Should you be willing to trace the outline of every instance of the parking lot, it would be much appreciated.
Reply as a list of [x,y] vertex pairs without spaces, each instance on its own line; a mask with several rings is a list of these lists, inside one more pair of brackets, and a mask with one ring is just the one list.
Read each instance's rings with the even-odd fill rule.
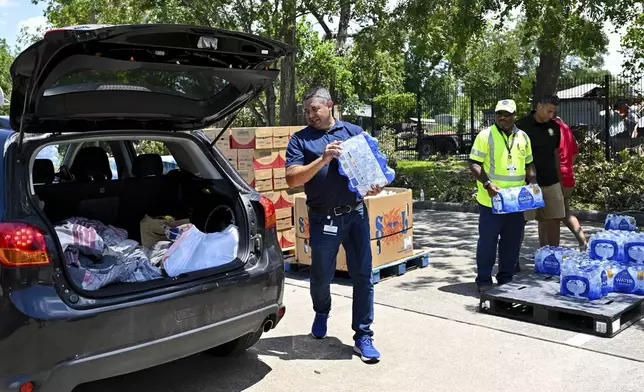
[[[415,248],[428,247],[431,251],[429,268],[408,271],[405,275],[386,279],[376,285],[375,343],[384,356],[378,365],[367,365],[352,355],[350,322],[351,316],[351,288],[348,281],[337,280],[332,287],[333,308],[329,324],[329,339],[315,340],[309,336],[312,313],[306,272],[295,272],[288,275],[285,297],[288,312],[278,328],[265,335],[255,347],[238,359],[223,359],[201,354],[139,372],[80,386],[76,392],[127,391],[190,392],[205,391],[350,391],[354,390],[435,391],[545,391],[609,390],[622,391],[641,390],[644,374],[640,369],[644,360],[644,321],[640,321],[613,338],[602,338],[478,313],[478,295],[474,284],[477,214],[429,211],[419,211],[414,214]],[[528,225],[523,255],[533,252],[537,245],[536,223]],[[564,245],[574,246],[574,240],[564,227]],[[531,270],[533,262],[522,258],[523,271]],[[600,227],[584,223],[588,235]]]

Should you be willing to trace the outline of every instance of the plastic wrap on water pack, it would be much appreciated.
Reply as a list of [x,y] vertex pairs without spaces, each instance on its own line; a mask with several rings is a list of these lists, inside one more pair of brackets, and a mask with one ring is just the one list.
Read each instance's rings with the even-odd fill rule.
[[349,188],[364,197],[371,189],[372,186],[384,187],[394,180],[395,176],[395,171],[387,166],[387,157],[378,150],[378,140],[363,132],[341,143],[342,150],[339,159],[339,172],[349,179]]
[[592,235],[589,242],[589,253],[591,258],[597,260],[607,260],[644,266],[644,233],[619,230],[605,230]]
[[605,230],[614,230],[635,231],[637,228],[636,221],[634,217],[625,215],[607,214],[605,221]]
[[545,206],[545,204],[542,191],[538,185],[528,185],[524,186],[514,187],[501,189],[499,193],[492,198],[492,209],[494,214],[502,214],[513,213],[537,209]]
[[560,294],[579,299],[596,300],[606,295],[611,291],[608,285],[608,275],[604,263],[597,263],[590,260],[587,254],[582,254],[576,258],[568,258],[562,262],[561,266],[560,283]]

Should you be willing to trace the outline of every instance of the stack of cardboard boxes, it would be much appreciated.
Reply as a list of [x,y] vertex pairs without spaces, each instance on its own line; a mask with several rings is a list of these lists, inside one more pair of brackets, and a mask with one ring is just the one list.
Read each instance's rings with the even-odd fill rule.
[[[301,125],[292,127],[236,128],[229,129],[216,142],[217,146],[246,181],[250,185],[270,199],[274,204],[276,209],[278,237],[282,249],[294,248],[295,242],[295,235],[293,227],[293,196],[286,182],[285,175],[286,149],[292,134],[303,128]],[[205,131],[206,135],[213,139],[220,133],[221,129],[209,129]]]
[[[412,193],[410,189],[396,188],[385,188],[381,195],[365,198],[365,204],[369,214],[371,237],[371,248],[374,268],[413,255],[413,228],[412,205]],[[309,245],[309,222],[305,194],[297,193],[294,200],[295,208],[296,259],[299,264],[311,264],[311,249]],[[347,270],[345,250],[341,245],[336,264],[336,270]]]

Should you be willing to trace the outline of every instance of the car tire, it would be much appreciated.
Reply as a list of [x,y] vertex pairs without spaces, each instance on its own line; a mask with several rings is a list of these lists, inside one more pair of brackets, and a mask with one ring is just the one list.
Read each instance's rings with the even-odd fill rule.
[[255,332],[251,332],[225,344],[215,347],[207,351],[211,355],[223,357],[232,357],[241,355],[258,342],[263,334],[262,327]]

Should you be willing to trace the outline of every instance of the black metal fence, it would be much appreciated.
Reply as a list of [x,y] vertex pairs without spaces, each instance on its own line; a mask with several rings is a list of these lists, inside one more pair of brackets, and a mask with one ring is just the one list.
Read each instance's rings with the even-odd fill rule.
[[[535,105],[532,99],[535,86],[489,86],[470,88],[452,80],[426,87],[419,93],[392,94],[362,99],[366,104],[352,115],[343,114],[343,118],[357,123],[380,139],[380,147],[388,154],[400,159],[427,159],[434,156],[456,156],[466,160],[476,135],[481,131],[495,122],[494,106],[501,99],[515,99],[518,109],[518,116],[528,115]],[[560,99],[557,114],[571,129],[580,147],[580,159],[599,155],[609,160],[620,151],[629,150],[644,154],[644,113],[643,82],[633,82],[624,78],[607,75],[582,79],[564,79],[559,82],[556,93]]]

